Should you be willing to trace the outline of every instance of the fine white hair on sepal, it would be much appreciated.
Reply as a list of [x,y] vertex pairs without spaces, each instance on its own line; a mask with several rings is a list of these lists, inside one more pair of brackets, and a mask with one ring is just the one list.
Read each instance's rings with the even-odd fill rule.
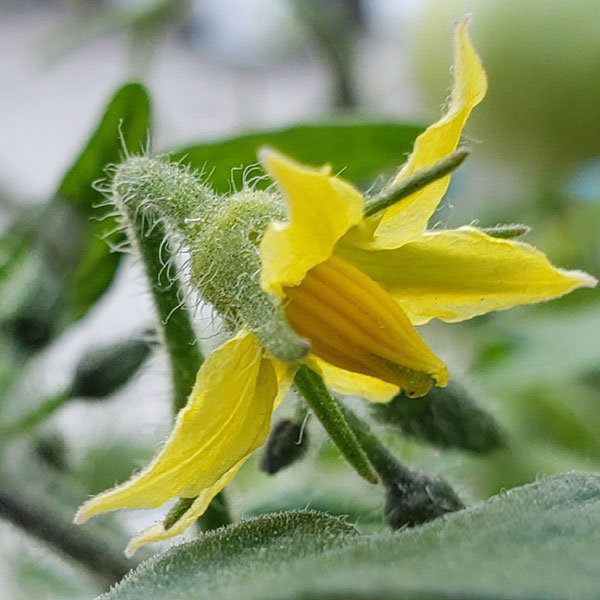
[[267,177],[257,165],[231,171],[231,185],[235,192],[227,196],[219,195],[202,182],[205,170],[197,171],[182,163],[171,163],[163,157],[145,155],[129,156],[123,163],[109,168],[109,181],[97,184],[119,213],[115,249],[121,249],[120,238],[127,237],[141,250],[145,239],[165,236],[157,246],[157,280],[152,284],[166,290],[177,281],[178,305],[196,306],[209,304],[221,319],[225,329],[232,333],[244,327],[253,332],[274,356],[292,363],[298,360],[307,352],[307,342],[298,336],[288,323],[279,299],[263,290],[260,283],[261,262],[259,245],[269,223],[286,219],[287,210],[280,193],[272,187],[265,191],[260,188]]

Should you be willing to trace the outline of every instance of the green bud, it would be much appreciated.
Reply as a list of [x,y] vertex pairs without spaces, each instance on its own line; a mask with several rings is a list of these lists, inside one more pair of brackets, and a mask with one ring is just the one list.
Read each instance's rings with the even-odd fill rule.
[[150,225],[158,219],[165,224],[170,235],[183,242],[190,254],[190,280],[202,299],[211,305],[223,318],[231,332],[247,327],[275,357],[290,363],[299,361],[309,351],[309,343],[294,332],[287,320],[279,299],[274,295],[265,293],[260,286],[260,261],[259,244],[269,223],[273,220],[285,218],[285,206],[278,193],[246,189],[226,198],[218,196],[200,182],[199,177],[187,168],[148,157],[132,157],[116,168],[113,183],[113,200],[129,214],[140,210]]
[[115,392],[134,375],[150,353],[150,343],[138,340],[128,340],[111,345],[91,350],[83,356],[76,369],[72,389],[72,397],[94,399],[101,399]]
[[35,352],[49,343],[58,328],[62,308],[61,285],[56,275],[34,248],[30,248],[28,256],[18,259],[7,265],[0,284],[0,289],[7,304],[0,312],[5,313],[9,309],[10,313],[0,315],[1,328],[24,352]]
[[401,463],[380,441],[373,433],[369,425],[357,417],[347,406],[341,405],[344,415],[358,438],[386,491],[386,499],[384,507],[384,517],[387,523],[394,528],[421,524],[447,513],[462,509],[464,505],[451,486],[441,478],[432,478],[412,470]]
[[394,482],[386,482],[386,498],[384,508],[384,517],[386,521],[392,528],[396,529],[406,526],[413,526],[425,523],[447,513],[463,509],[464,505],[450,485],[442,479],[436,478],[430,478],[424,475],[411,472],[411,478],[400,477]]
[[307,434],[303,424],[289,419],[285,419],[278,422],[272,430],[267,441],[263,456],[260,465],[261,470],[271,475],[288,466],[300,458],[304,455],[308,446]]
[[54,433],[41,437],[36,440],[34,447],[34,453],[37,459],[45,465],[55,470],[63,472],[68,470],[67,448],[64,438],[59,435]]
[[50,341],[52,334],[52,324],[50,320],[43,318],[43,315],[36,314],[32,311],[28,311],[23,314],[16,315],[3,325],[8,334],[17,342],[18,346],[27,352],[33,352],[42,348]]
[[402,393],[398,395],[387,404],[377,404],[372,407],[372,414],[379,422],[393,425],[404,434],[433,445],[445,448],[458,448],[476,453],[488,453],[501,447],[505,444],[504,434],[494,418],[478,406],[468,392],[456,383],[451,382],[446,388],[433,387],[424,398],[411,398]]

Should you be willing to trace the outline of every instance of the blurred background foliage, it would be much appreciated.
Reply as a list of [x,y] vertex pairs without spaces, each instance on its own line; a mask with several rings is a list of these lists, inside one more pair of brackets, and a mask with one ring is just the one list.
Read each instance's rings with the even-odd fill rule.
[[[310,164],[330,163],[364,190],[378,185],[403,161],[419,131],[436,117],[448,89],[452,26],[467,11],[473,12],[472,37],[488,73],[491,89],[466,130],[473,155],[457,174],[431,226],[452,227],[464,224],[528,223],[533,229],[525,240],[540,246],[556,265],[600,274],[600,74],[600,5],[592,0],[574,2],[477,0],[410,2],[344,0],[230,1],[197,0],[9,1],[0,2],[0,37],[26,53],[4,51],[0,71],[7,94],[0,101],[0,122],[5,133],[0,151],[0,503],[5,514],[13,500],[60,527],[62,541],[46,536],[47,545],[0,521],[0,576],[11,598],[90,598],[134,564],[119,558],[127,536],[157,518],[155,514],[109,515],[76,531],[68,523],[83,498],[121,481],[149,459],[171,424],[171,399],[164,355],[154,342],[152,313],[136,258],[117,251],[123,241],[100,191],[105,165],[148,146],[203,169],[221,193],[241,183],[245,166],[255,164],[255,149],[266,142]],[[485,316],[457,325],[434,323],[422,329],[426,338],[448,363],[455,378],[455,422],[492,415],[486,430],[498,443],[453,443],[435,416],[435,397],[417,408],[404,405],[398,422],[375,413],[376,431],[410,467],[446,476],[469,502],[552,473],[574,468],[600,470],[600,307],[597,290],[581,290],[561,300]],[[230,486],[229,502],[236,518],[307,506],[347,517],[363,531],[382,529],[382,491],[361,483],[313,421],[308,419],[309,448],[300,461],[272,477],[259,471],[260,451]],[[209,310],[198,310],[197,330],[206,352],[218,344]],[[103,566],[80,569],[69,554],[118,557]],[[73,535],[88,541],[91,547],[73,548]],[[366,415],[364,403],[354,399],[352,406]]]

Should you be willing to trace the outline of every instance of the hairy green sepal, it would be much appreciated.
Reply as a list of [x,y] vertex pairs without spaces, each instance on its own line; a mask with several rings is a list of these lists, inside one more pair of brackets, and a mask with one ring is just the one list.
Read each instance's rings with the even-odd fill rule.
[[272,220],[285,218],[285,210],[281,197],[273,192],[245,189],[227,197],[215,195],[192,170],[179,165],[148,157],[130,157],[116,169],[114,185],[127,214],[138,214],[138,220],[150,223],[148,236],[153,236],[155,229],[163,236],[181,241],[190,254],[189,269],[190,281],[202,300],[210,304],[223,318],[228,329],[233,332],[243,328],[249,329],[276,358],[292,363],[301,359],[309,349],[308,342],[296,334],[289,325],[279,299],[262,291],[260,284],[260,263],[259,245],[267,226]]

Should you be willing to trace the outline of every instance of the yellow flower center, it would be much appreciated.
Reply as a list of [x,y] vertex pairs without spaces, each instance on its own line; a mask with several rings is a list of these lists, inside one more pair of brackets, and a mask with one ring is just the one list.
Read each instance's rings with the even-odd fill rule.
[[309,270],[300,285],[283,289],[286,295],[285,311],[290,324],[298,334],[311,340],[313,354],[338,367],[377,378],[404,388],[411,395],[424,395],[432,384],[432,375],[439,379],[445,379],[445,366],[429,349],[416,332],[405,314],[388,293],[377,283],[348,262],[335,256]]

